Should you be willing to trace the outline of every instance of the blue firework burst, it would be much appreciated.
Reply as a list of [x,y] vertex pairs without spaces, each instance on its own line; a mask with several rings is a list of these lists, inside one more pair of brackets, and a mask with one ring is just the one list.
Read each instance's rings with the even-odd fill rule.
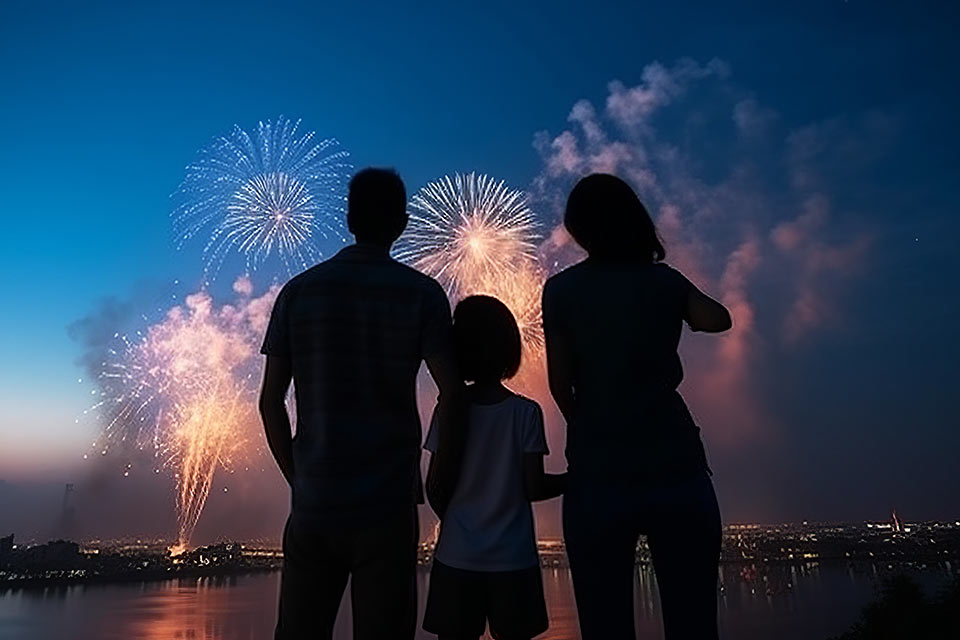
[[257,271],[273,258],[277,259],[289,275],[308,267],[322,256],[319,244],[331,239],[343,244],[343,215],[346,183],[352,169],[348,154],[334,138],[318,139],[314,131],[300,133],[300,120],[292,121],[281,116],[275,121],[260,122],[252,134],[235,125],[229,135],[218,137],[200,150],[194,162],[187,166],[184,179],[173,195],[175,206],[172,216],[177,248],[196,238],[204,240],[204,281],[208,284],[215,277],[226,259],[235,253],[244,257],[247,271]]

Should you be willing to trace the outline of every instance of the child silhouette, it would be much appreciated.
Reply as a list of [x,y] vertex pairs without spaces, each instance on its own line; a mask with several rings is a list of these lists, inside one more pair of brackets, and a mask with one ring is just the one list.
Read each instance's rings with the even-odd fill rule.
[[493,637],[514,640],[530,639],[548,628],[531,502],[561,495],[566,483],[566,475],[544,474],[542,457],[548,453],[540,405],[507,389],[501,382],[515,375],[521,359],[521,338],[515,319],[503,303],[489,296],[471,296],[459,302],[454,313],[454,349],[462,377],[473,384],[467,386],[466,430],[459,439],[460,449],[455,454],[440,446],[440,422],[434,417],[424,446],[431,454],[428,486],[443,455],[457,455],[460,467],[448,502],[443,509],[440,533],[434,560],[423,628],[445,640],[478,639],[488,622]]

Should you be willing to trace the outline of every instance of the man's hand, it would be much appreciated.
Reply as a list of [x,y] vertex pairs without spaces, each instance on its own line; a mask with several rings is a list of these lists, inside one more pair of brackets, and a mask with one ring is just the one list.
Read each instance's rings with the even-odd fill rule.
[[259,403],[259,408],[270,450],[288,484],[292,485],[294,476],[294,465],[292,447],[292,435],[291,426],[285,403],[285,399],[292,377],[292,365],[290,359],[268,355],[266,363]]

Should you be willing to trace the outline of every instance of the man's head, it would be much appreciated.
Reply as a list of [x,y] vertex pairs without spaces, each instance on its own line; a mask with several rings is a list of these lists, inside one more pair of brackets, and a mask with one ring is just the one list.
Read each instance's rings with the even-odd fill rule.
[[368,168],[357,173],[352,179],[349,186],[347,222],[349,229],[358,242],[390,247],[403,231],[407,222],[405,185],[394,169]]

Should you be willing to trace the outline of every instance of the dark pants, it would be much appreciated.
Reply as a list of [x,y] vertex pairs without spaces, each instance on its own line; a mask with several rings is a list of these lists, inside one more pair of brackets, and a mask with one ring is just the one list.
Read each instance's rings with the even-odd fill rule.
[[474,571],[450,567],[435,559],[432,566],[429,593],[423,623],[424,630],[437,634],[441,640],[477,640],[489,624],[491,635],[495,640],[527,640],[547,630],[549,625],[542,581],[541,566],[537,564],[525,569],[509,571]]
[[666,640],[717,640],[717,579],[721,537],[720,513],[710,478],[704,473],[691,479],[657,487],[632,486],[622,483],[615,485],[583,484],[573,477],[563,503],[563,528],[583,640],[633,640],[635,636],[634,611],[635,550],[640,533],[647,536],[659,590]]
[[284,533],[284,558],[276,639],[331,639],[337,613],[347,581],[351,578],[351,597],[354,638],[358,640],[391,639],[412,639],[415,633],[417,608],[416,573],[419,530],[416,508],[366,527],[344,527],[335,525],[319,528],[298,525],[295,515],[289,518]]

